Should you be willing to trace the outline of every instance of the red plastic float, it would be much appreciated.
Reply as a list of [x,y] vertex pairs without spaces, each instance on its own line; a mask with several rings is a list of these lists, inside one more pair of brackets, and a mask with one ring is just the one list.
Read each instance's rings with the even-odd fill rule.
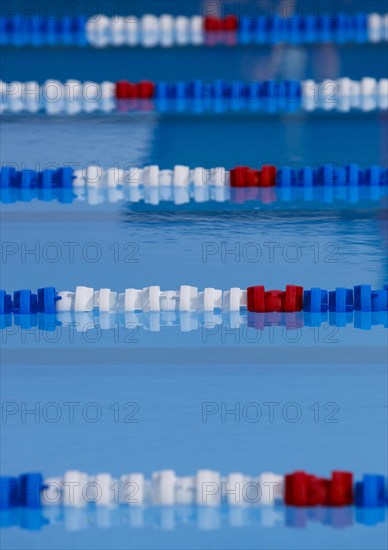
[[115,85],[115,95],[116,99],[149,99],[154,97],[155,89],[155,84],[150,81],[141,81],[137,84],[124,80],[118,81]]
[[224,19],[214,16],[208,16],[204,18],[204,29],[206,32],[235,31],[238,29],[238,18],[234,15],[230,15],[223,18]]
[[124,80],[116,82],[115,89],[115,93],[116,99],[135,99],[138,97],[137,86],[134,84]]
[[208,16],[204,18],[204,30],[207,32],[214,32],[221,31],[223,26],[222,20],[220,18],[213,16]]
[[129,82],[127,81],[119,81],[115,83],[115,97],[118,99],[123,99],[127,98],[128,94],[128,90]]
[[149,81],[140,81],[137,85],[137,97],[141,99],[150,99],[154,97],[155,89],[155,85],[153,82]]
[[225,17],[222,21],[222,29],[225,31],[236,31],[238,28],[238,18],[234,15],[230,15]]
[[285,504],[292,506],[348,506],[352,504],[354,500],[353,489],[353,474],[349,472],[336,471],[332,473],[331,479],[320,478],[302,471],[299,471],[285,476]]
[[302,311],[303,303],[303,287],[292,285],[286,285],[286,291],[274,290],[265,291],[264,286],[259,286],[249,287],[247,290],[247,307],[248,311],[257,313],[272,312],[293,312]]
[[276,167],[267,165],[263,165],[261,172],[260,185],[262,187],[267,187],[274,186],[276,183]]
[[231,187],[271,187],[276,185],[276,167],[266,165],[262,167],[261,171],[257,169],[253,169],[245,166],[238,166],[230,170],[230,181]]

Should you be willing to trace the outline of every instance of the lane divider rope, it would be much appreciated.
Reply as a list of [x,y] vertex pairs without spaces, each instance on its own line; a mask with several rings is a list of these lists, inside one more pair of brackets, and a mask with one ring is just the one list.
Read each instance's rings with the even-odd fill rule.
[[99,188],[134,187],[154,188],[177,187],[198,187],[263,188],[278,186],[283,187],[348,186],[388,186],[388,168],[377,165],[362,168],[356,163],[340,166],[331,163],[318,166],[301,166],[291,165],[280,167],[265,165],[260,167],[237,166],[229,170],[224,167],[205,168],[201,167],[190,168],[184,165],[176,165],[171,169],[162,169],[157,165],[151,165],[141,168],[129,163],[127,169],[116,167],[104,168],[95,164],[89,164],[83,169],[74,169],[70,166],[37,170],[29,169],[17,170],[15,166],[2,166],[0,173],[0,188],[5,189],[13,188],[21,189],[80,188],[86,187]]
[[21,46],[31,45],[36,47],[51,46],[90,46],[100,48],[108,47],[135,46],[151,47],[194,46],[238,45],[290,43],[321,43],[334,42],[340,44],[348,42],[363,43],[367,42],[376,43],[388,40],[388,14],[366,13],[346,14],[341,12],[334,15],[309,15],[297,14],[285,17],[280,14],[268,16],[253,17],[230,15],[223,17],[194,15],[190,17],[165,14],[158,16],[146,14],[139,18],[132,16],[117,16],[110,17],[100,14],[88,18],[81,16],[54,18],[35,15],[28,17],[19,14],[10,17],[4,16],[0,18],[1,44],[7,46]]
[[183,112],[187,110],[197,112],[207,111],[222,112],[229,110],[238,111],[247,110],[273,113],[279,111],[295,112],[299,110],[310,112],[317,110],[347,112],[353,110],[371,111],[377,109],[384,110],[388,109],[388,79],[362,78],[359,82],[345,77],[335,80],[325,80],[319,83],[313,80],[257,81],[245,82],[216,80],[212,82],[197,80],[190,82],[179,82],[171,83],[163,81],[155,82],[145,80],[135,83],[124,80],[114,82],[106,81],[100,82],[69,80],[62,82],[55,80],[47,80],[42,85],[35,81],[25,82],[14,81],[7,83],[0,80],[1,112],[21,113],[26,112],[33,114],[43,111],[52,115],[63,113],[73,115],[83,112],[87,113],[102,112],[131,112],[139,110],[143,112],[162,112],[172,110]]
[[29,289],[15,290],[12,296],[4,290],[0,290],[0,314],[19,314],[67,312],[71,311],[82,312],[89,312],[96,309],[100,312],[123,311],[127,312],[146,311],[154,312],[169,311],[191,312],[220,310],[229,311],[239,311],[243,309],[256,313],[283,312],[291,313],[300,311],[321,313],[326,311],[345,312],[357,311],[370,312],[379,312],[388,310],[388,284],[379,290],[372,290],[371,285],[363,284],[352,288],[338,287],[334,290],[329,291],[316,287],[306,290],[301,286],[287,285],[285,290],[266,290],[264,286],[254,286],[243,289],[236,287],[226,291],[214,288],[205,288],[202,292],[196,287],[183,285],[177,290],[164,291],[158,286],[150,286],[142,289],[128,288],[122,293],[118,293],[108,288],[97,290],[91,287],[77,286],[75,291],[56,291],[54,287],[39,288],[36,294]]
[[111,507],[117,504],[171,506],[178,504],[195,504],[199,506],[219,506],[225,503],[229,505],[273,505],[280,502],[288,506],[310,507],[319,506],[334,506],[385,507],[387,503],[386,478],[382,475],[368,474],[354,484],[352,473],[343,471],[333,471],[330,478],[323,478],[300,471],[283,476],[272,473],[264,473],[258,476],[248,476],[238,471],[223,477],[219,471],[207,470],[198,470],[195,476],[177,476],[174,470],[165,470],[153,472],[149,480],[141,473],[129,473],[117,478],[108,473],[100,473],[94,476],[81,471],[69,470],[61,477],[43,478],[42,473],[30,473],[15,477],[1,477],[1,508],[6,509],[15,507],[38,508],[42,506],[59,505],[74,507],[83,507],[89,504],[105,507]]

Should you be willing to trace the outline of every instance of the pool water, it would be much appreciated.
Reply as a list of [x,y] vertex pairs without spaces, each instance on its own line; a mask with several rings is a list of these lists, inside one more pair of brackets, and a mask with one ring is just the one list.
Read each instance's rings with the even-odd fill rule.
[[[302,469],[326,476],[335,468],[353,471],[357,480],[366,472],[386,474],[388,453],[386,434],[387,405],[386,316],[382,315],[374,325],[366,318],[326,318],[315,328],[304,315],[288,320],[244,318],[237,327],[226,315],[207,326],[205,317],[178,316],[142,319],[137,329],[123,316],[62,318],[55,332],[45,326],[45,320],[19,320],[20,326],[2,326],[1,400],[15,411],[2,417],[1,459],[3,475],[17,475],[25,471],[42,471],[47,478],[71,469],[120,475],[129,471],[143,471],[148,477],[154,470],[175,469],[178,475],[189,475],[201,468],[255,475],[268,470],[281,473]],[[387,202],[383,194],[372,201],[277,200],[248,203],[239,209],[230,202],[174,205],[172,201],[154,205],[129,200],[67,203],[37,200],[2,203],[2,289],[49,287],[72,290],[77,285],[117,290],[157,285],[170,290],[183,284],[224,289],[262,284],[269,288],[284,288],[287,283],[330,288],[366,283],[380,289],[387,281]],[[64,117],[4,115],[1,130],[1,163],[31,167],[58,164],[114,166],[157,164],[166,169],[176,164],[202,165],[356,163],[387,165],[387,115],[375,110],[369,113],[227,114],[206,116],[159,114]],[[353,509],[307,510],[259,507],[239,510],[175,508],[167,509],[66,511],[54,508],[2,517],[1,541],[4,549],[81,548],[168,548],[385,549],[387,544],[386,512],[362,513]],[[179,77],[278,78],[386,76],[387,60],[382,47],[308,47],[228,51],[216,48],[203,63],[204,50],[170,51],[81,51],[78,64],[70,62],[76,51],[50,52],[46,64],[44,51],[25,51],[22,64],[19,51],[6,52],[2,79],[39,80],[49,78],[116,79],[125,76],[174,79]],[[74,325],[92,323],[84,333]],[[69,402],[75,403],[74,418],[69,416]],[[273,418],[269,412],[269,403],[276,404]]]

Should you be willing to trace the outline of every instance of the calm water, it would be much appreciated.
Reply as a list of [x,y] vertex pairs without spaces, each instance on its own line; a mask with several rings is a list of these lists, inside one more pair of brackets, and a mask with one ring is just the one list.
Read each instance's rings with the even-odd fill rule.
[[[386,330],[381,324],[365,331],[351,325],[313,330],[305,324],[296,340],[282,327],[267,327],[253,343],[243,330],[204,332],[200,318],[198,330],[181,331],[185,321],[156,331],[142,328],[133,335],[124,330],[92,330],[87,338],[63,325],[55,344],[46,332],[33,327],[27,332],[15,326],[2,331],[1,400],[16,403],[17,412],[2,422],[2,473],[9,474],[38,470],[49,476],[74,468],[93,473],[107,471],[114,475],[139,470],[149,475],[155,469],[174,468],[179,475],[189,475],[201,467],[255,474],[268,470],[282,473],[301,468],[326,476],[333,469],[350,469],[358,477],[367,472],[385,473],[387,461],[386,424],[387,407]],[[260,284],[279,289],[290,283],[327,288],[367,283],[379,288],[387,281],[386,238],[386,205],[383,200],[373,203],[342,204],[341,209],[306,203],[240,209],[180,208],[125,203],[92,205],[33,202],[2,205],[2,289],[48,286],[71,290],[78,284],[117,289],[155,284],[170,290],[182,284],[223,288]],[[387,164],[387,118],[375,112],[349,115],[245,116],[134,116],[62,118],[34,117],[5,117],[1,128],[1,162],[41,167],[49,163],[98,163],[105,168],[116,163],[158,164],[165,169],[175,164],[213,165],[349,162]],[[45,511],[45,517],[7,518],[20,526],[1,530],[3,548],[249,548],[386,549],[386,521],[369,527],[351,511],[314,518],[309,511],[259,510],[244,513],[177,509],[146,511],[140,520],[123,511],[100,511],[85,518],[75,512]],[[386,59],[383,48],[362,47],[264,50],[211,51],[203,64],[203,51],[82,51],[77,64],[70,62],[76,52],[25,52],[8,51],[3,62],[3,79],[81,78],[85,79],[154,78],[226,77],[231,78],[304,78],[384,76]],[[207,403],[241,408],[252,402],[263,413],[255,423],[215,414],[204,420],[203,411]],[[102,418],[92,423],[79,411],[90,402],[98,405]],[[62,415],[50,423],[41,411],[48,402],[56,403]],[[291,422],[282,411],[292,401],[302,413],[298,422]],[[74,422],[70,422],[64,403],[79,402]],[[279,403],[274,423],[269,421],[267,402]],[[126,403],[135,404],[134,422],[125,422]],[[38,402],[38,416],[24,414]],[[187,13],[196,12],[198,3],[187,3]],[[367,4],[361,2],[345,4],[351,10]],[[328,404],[334,404],[333,416],[327,418]],[[321,413],[317,422],[312,409],[318,406]],[[27,529],[45,523],[39,531]]]

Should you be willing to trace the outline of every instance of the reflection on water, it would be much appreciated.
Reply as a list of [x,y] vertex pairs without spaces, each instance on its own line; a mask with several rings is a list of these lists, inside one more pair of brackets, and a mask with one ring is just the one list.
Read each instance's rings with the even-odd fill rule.
[[386,511],[384,507],[378,508],[332,507],[302,508],[278,506],[242,507],[215,507],[177,506],[154,508],[146,508],[135,506],[107,508],[89,507],[82,508],[50,507],[39,509],[20,509],[2,510],[0,514],[0,528],[14,527],[36,531],[48,527],[63,525],[66,531],[81,531],[87,529],[108,529],[123,526],[133,529],[151,529],[167,531],[193,526],[200,531],[215,531],[227,526],[233,528],[245,528],[255,526],[269,528],[281,525],[292,528],[307,528],[310,523],[318,523],[338,529],[348,528],[355,524],[361,524],[369,527],[386,521]]
[[[158,165],[163,169],[179,164],[190,166],[230,166],[237,165],[256,166],[266,164],[279,166],[293,164],[297,166],[331,163],[339,166],[357,162],[361,166],[376,165],[387,166],[387,155],[384,114],[378,111],[367,114],[354,112],[344,115],[333,112],[319,112],[272,116],[245,114],[239,114],[217,117],[217,125],[213,116],[161,116],[151,113],[146,116],[133,114],[127,116],[81,115],[75,119],[71,117],[25,116],[5,116],[0,130],[8,137],[2,140],[2,164],[13,165],[18,169],[29,168],[37,170],[67,166],[83,169],[92,164],[103,166],[117,166],[124,169],[131,166]],[[363,140],[353,140],[354,135],[359,134],[362,125]],[[96,136],[91,142],[90,135]]]
[[[144,79],[173,81],[179,75],[180,80],[203,79],[209,81],[215,78],[252,80],[289,78],[294,79],[312,78],[318,80],[348,76],[359,79],[365,76],[381,77],[386,74],[387,59],[385,52],[385,43],[359,45],[355,42],[340,48],[336,43],[306,44],[298,43],[298,32],[291,37],[290,44],[265,44],[266,37],[263,32],[254,43],[233,47],[183,48],[156,48],[151,51],[146,48],[106,48],[98,50],[91,48],[78,49],[68,48],[43,49],[23,48],[23,55],[25,59],[23,78],[27,81],[43,82],[47,79],[56,79],[60,81],[71,79],[94,81],[116,81],[128,76],[135,82]],[[7,49],[3,62],[3,79],[7,81],[16,81],[20,79],[19,61],[21,52],[15,49]],[[128,56],[131,57],[131,71],[124,74],[123,69],[128,62]],[[315,9],[323,9],[327,5],[321,2]],[[252,9],[254,2],[250,1],[247,7]],[[74,55],[77,56],[78,63],[74,63]],[[288,1],[288,7],[292,7],[293,3]],[[386,7],[382,5],[382,12],[386,11]],[[371,11],[369,1],[367,11]],[[334,10],[337,4],[331,3]],[[183,4],[175,1],[177,6]]]
[[239,188],[207,186],[201,187],[188,186],[184,187],[163,186],[157,187],[127,187],[119,186],[114,188],[92,187],[75,187],[71,189],[62,188],[54,189],[19,189],[15,188],[1,189],[0,194],[0,202],[4,204],[19,202],[29,203],[37,201],[70,204],[74,202],[83,202],[92,206],[108,203],[116,204],[122,202],[136,205],[137,211],[142,204],[153,206],[176,206],[192,204],[205,204],[216,209],[218,205],[226,203],[226,208],[237,207],[252,209],[273,205],[287,207],[292,203],[292,207],[306,203],[316,203],[337,208],[349,204],[380,206],[380,200],[388,195],[388,189],[387,185],[377,186],[342,186],[326,185],[317,187],[301,187]]
[[[290,332],[289,340],[293,343],[300,339],[299,331],[305,327],[322,327],[328,330],[331,327],[345,327],[349,325],[362,330],[370,330],[374,327],[380,325],[388,329],[388,311],[363,312],[359,311],[314,313],[306,312],[284,313],[275,312],[271,313],[256,313],[244,311],[237,312],[214,312],[208,311],[200,313],[194,312],[165,311],[159,312],[128,312],[124,313],[112,312],[65,312],[54,314],[37,313],[28,315],[10,314],[0,315],[0,329],[7,330],[14,326],[24,330],[36,328],[43,333],[54,333],[63,329],[72,329],[72,332],[83,333],[93,330],[112,330],[122,328],[127,330],[140,328],[152,332],[158,332],[163,328],[174,327],[183,332],[189,332],[197,330],[211,334],[213,330],[246,330],[247,339],[252,342],[259,339],[266,327],[283,327]],[[9,331],[10,337],[14,331]],[[250,335],[248,329],[252,329]]]
[[[386,212],[377,201],[373,203],[365,201],[346,208],[323,208],[319,202],[309,203],[298,201],[265,206],[257,203],[246,203],[246,209],[237,203],[208,203],[201,205],[193,202],[179,206],[166,202],[158,206],[142,203],[117,205],[108,203],[91,207],[79,201],[70,206],[57,203],[36,203],[17,203],[2,209],[3,269],[4,284],[8,290],[49,286],[65,290],[81,285],[97,288],[109,287],[117,291],[124,288],[141,288],[155,284],[166,289],[174,289],[185,283],[202,289],[207,287],[226,289],[237,286],[241,288],[263,283],[267,288],[284,288],[286,284],[298,284],[307,288],[316,287],[334,289],[339,286],[350,287],[359,284],[370,284],[375,288],[382,288],[386,282]],[[76,244],[73,256],[69,254],[68,242]],[[133,249],[137,252],[129,263],[126,259]],[[90,247],[91,262],[88,257]]]
[[375,94],[371,95],[356,95],[342,96],[333,99],[325,97],[319,100],[314,97],[301,97],[291,100],[287,98],[257,98],[249,99],[232,97],[228,98],[200,97],[196,99],[183,98],[179,99],[159,99],[147,100],[133,99],[127,100],[101,99],[93,101],[84,100],[74,103],[63,101],[59,104],[38,100],[29,104],[21,100],[0,103],[0,112],[5,114],[9,113],[16,114],[25,112],[34,114],[43,112],[50,116],[56,116],[66,114],[74,116],[83,113],[91,114],[96,113],[111,113],[128,114],[136,112],[148,114],[152,112],[181,115],[187,113],[197,115],[207,114],[222,115],[229,112],[236,113],[244,112],[273,114],[278,113],[293,113],[321,111],[337,111],[341,113],[349,113],[355,111],[360,111],[366,113],[378,110],[386,111],[388,107],[388,99],[385,94]]

